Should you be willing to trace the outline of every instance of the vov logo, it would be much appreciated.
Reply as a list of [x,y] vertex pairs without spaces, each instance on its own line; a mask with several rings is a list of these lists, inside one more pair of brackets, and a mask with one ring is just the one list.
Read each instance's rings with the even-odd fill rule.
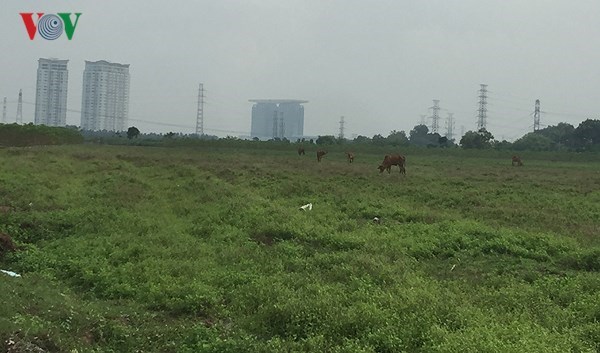
[[72,13],[63,13],[51,14],[37,13],[37,23],[34,22],[34,13],[20,13],[28,33],[30,40],[34,40],[37,31],[42,38],[49,40],[54,40],[60,37],[64,31],[68,39],[71,40],[77,25],[81,13],[74,13],[76,21],[72,22],[71,17]]

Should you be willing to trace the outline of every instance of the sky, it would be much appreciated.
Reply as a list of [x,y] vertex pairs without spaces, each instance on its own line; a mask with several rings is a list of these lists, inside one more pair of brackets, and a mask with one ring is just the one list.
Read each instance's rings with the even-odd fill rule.
[[[19,88],[23,90],[23,121],[33,123],[37,64],[39,58],[68,59],[69,79],[67,124],[80,126],[81,90],[85,61],[103,60],[130,65],[130,86],[129,125],[134,125],[144,132],[176,132],[191,133],[195,131],[199,83],[203,83],[205,91],[204,120],[205,133],[220,136],[250,135],[252,99],[305,99],[305,135],[339,135],[340,117],[344,117],[345,137],[387,135],[393,130],[410,131],[426,114],[425,123],[430,126],[434,98],[440,101],[440,133],[445,135],[448,113],[454,114],[454,134],[476,129],[480,84],[488,84],[487,128],[498,139],[514,140],[533,130],[534,100],[541,99],[541,127],[567,122],[577,126],[583,119],[600,117],[600,1],[594,0],[189,0],[171,1],[141,0],[2,0],[0,4],[0,32],[2,36],[0,62],[0,98],[7,97],[7,121],[15,121]],[[20,12],[82,12],[71,41],[64,35],[51,42],[38,36],[30,41]]]

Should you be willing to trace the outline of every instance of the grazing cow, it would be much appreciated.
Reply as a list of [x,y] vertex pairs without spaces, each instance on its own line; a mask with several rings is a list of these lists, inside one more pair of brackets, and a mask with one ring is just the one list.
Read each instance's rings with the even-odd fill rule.
[[1,257],[6,253],[10,251],[16,251],[16,247],[13,242],[10,236],[6,234],[2,233],[0,233],[0,257]]
[[322,150],[318,150],[317,153],[317,161],[320,162],[323,156],[327,154],[327,151]]
[[405,167],[406,159],[404,156],[400,155],[386,155],[382,163],[378,168],[381,174],[384,170],[387,170],[389,174],[390,172],[391,174],[391,166],[395,165],[399,167],[401,175],[402,174],[406,174]]
[[305,155],[305,150],[303,146],[300,146],[300,148],[299,146],[297,150],[298,154],[299,155]]
[[347,158],[349,163],[352,163],[354,159],[354,154],[351,152],[346,152]]
[[512,166],[523,166],[523,164],[521,158],[519,156],[513,155],[512,158]]

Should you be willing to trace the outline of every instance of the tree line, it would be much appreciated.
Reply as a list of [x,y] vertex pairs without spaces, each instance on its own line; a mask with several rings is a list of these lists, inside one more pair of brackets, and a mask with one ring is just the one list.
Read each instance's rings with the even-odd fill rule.
[[513,142],[496,140],[490,131],[483,129],[476,131],[467,131],[458,141],[442,136],[438,133],[431,133],[426,125],[416,125],[407,135],[405,131],[392,131],[385,137],[379,133],[370,138],[361,135],[351,140],[338,138],[332,135],[319,136],[314,143],[321,145],[343,144],[347,143],[368,144],[380,146],[418,146],[439,148],[460,147],[467,149],[491,149],[550,151],[562,150],[581,151],[600,151],[600,119],[587,119],[575,127],[571,124],[562,122],[554,126],[549,126],[543,129],[528,133]]

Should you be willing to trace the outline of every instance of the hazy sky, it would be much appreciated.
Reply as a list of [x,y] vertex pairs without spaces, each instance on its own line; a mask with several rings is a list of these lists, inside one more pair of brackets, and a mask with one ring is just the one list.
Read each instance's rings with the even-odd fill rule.
[[[338,134],[340,115],[346,119],[346,136],[381,134],[385,136],[392,130],[410,131],[420,120],[420,114],[431,115],[432,99],[440,99],[443,132],[448,111],[454,113],[456,133],[476,128],[479,83],[488,84],[488,128],[497,138],[514,139],[531,130],[534,99],[541,99],[542,124],[551,125],[564,121],[575,125],[589,117],[599,118],[600,109],[600,1],[594,0],[411,0],[210,0],[203,1],[110,0],[0,0],[0,31],[2,38],[0,61],[0,99],[6,96],[8,121],[15,121],[18,91],[22,87],[24,95],[24,122],[33,122],[37,63],[39,57],[69,59],[68,124],[80,125],[82,75],[85,60],[104,60],[131,65],[130,122],[142,131],[175,132],[195,132],[198,86],[201,81],[206,89],[205,132],[219,136],[250,134],[251,99],[305,99],[305,135]],[[54,41],[28,37],[20,12],[82,12],[71,42],[65,35]]]

